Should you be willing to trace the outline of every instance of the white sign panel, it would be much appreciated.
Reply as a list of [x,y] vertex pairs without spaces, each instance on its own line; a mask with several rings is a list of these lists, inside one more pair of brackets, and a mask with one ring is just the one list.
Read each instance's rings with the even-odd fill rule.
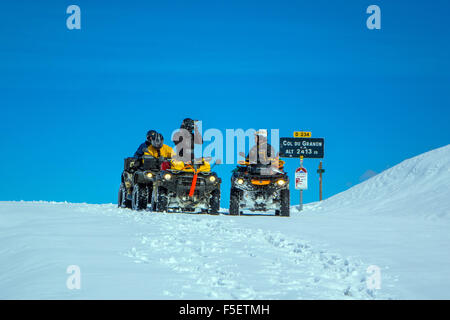
[[295,189],[300,190],[306,190],[308,187],[308,179],[307,172],[305,168],[298,168],[295,173]]

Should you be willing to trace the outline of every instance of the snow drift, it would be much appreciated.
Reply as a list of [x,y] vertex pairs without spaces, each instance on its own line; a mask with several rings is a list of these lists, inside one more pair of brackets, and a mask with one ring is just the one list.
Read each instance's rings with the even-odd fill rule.
[[397,216],[402,215],[410,217],[419,216],[429,219],[437,219],[441,218],[450,219],[450,163],[450,144],[404,161],[397,165],[351,188],[322,202],[319,206],[323,209],[329,209],[352,212],[361,208],[366,208],[362,212],[372,214],[388,214]]

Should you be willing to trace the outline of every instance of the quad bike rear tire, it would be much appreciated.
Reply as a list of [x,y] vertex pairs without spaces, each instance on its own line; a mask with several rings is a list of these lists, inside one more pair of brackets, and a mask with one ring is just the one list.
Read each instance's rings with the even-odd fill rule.
[[229,214],[232,215],[240,215],[240,190],[233,188],[232,187],[230,194]]
[[122,182],[119,189],[118,196],[118,207],[121,208],[132,208],[131,199],[130,201],[127,197],[127,191],[125,186],[123,182]]
[[141,184],[135,184],[134,188],[133,188],[131,204],[132,202],[132,209],[137,211],[141,210],[145,210],[147,208],[148,200],[148,191],[146,186]]
[[156,203],[157,202],[153,200],[153,196],[151,194],[150,196],[150,207],[152,208],[150,208],[152,212],[156,212],[157,210]]

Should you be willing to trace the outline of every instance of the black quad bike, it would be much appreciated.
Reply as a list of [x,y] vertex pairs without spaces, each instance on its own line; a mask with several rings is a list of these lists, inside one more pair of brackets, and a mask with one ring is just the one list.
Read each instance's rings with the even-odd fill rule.
[[153,186],[156,177],[160,171],[161,163],[167,159],[161,158],[155,158],[151,156],[145,156],[141,159],[131,158],[126,158],[124,162],[124,170],[122,174],[118,198],[118,206],[124,208],[130,208],[134,210],[145,210],[151,201],[151,196],[153,192]]
[[170,169],[159,172],[155,177],[153,185],[152,202],[152,211],[161,212],[199,212],[213,214],[219,214],[220,204],[220,188],[221,180],[216,173],[209,170],[201,171],[205,160],[201,160],[199,164],[188,165],[184,168],[180,170]]
[[278,168],[274,168],[270,164],[266,165],[262,164],[251,164],[245,161],[239,161],[239,165],[233,171],[231,181],[230,202],[229,215],[240,215],[243,210],[258,211],[262,211],[275,210],[275,215],[279,216],[290,217],[290,203],[289,180],[288,176],[283,170],[284,161],[279,160],[280,164]]

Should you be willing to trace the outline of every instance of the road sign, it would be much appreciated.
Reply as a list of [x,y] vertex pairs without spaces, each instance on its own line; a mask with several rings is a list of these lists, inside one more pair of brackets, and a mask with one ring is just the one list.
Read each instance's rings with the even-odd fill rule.
[[311,138],[312,134],[311,132],[301,131],[295,131],[294,133],[294,137],[297,138]]
[[291,158],[298,158],[302,156],[305,158],[324,158],[324,138],[280,138],[280,157]]
[[306,190],[308,187],[308,179],[307,172],[306,168],[301,167],[297,169],[295,173],[295,189],[300,190]]

